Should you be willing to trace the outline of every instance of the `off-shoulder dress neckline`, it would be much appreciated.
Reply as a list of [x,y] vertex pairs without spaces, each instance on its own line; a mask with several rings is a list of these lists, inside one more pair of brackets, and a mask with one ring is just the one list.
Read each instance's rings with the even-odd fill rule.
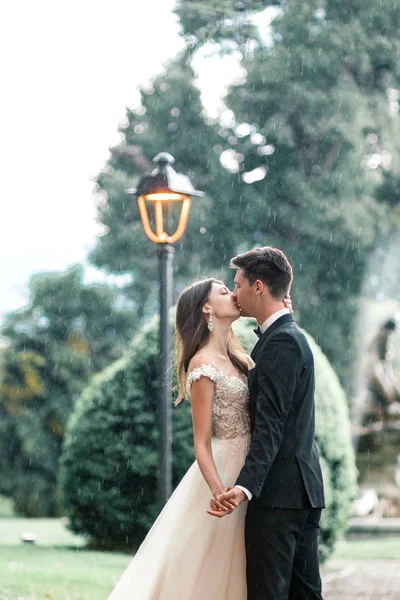
[[189,372],[188,375],[203,367],[210,367],[210,366],[215,369],[214,370],[220,374],[221,374],[230,379],[235,379],[239,381],[244,385],[246,386],[247,385],[247,381],[238,375],[230,375],[215,365],[215,364],[211,362],[209,363],[203,363],[197,367],[196,367]]

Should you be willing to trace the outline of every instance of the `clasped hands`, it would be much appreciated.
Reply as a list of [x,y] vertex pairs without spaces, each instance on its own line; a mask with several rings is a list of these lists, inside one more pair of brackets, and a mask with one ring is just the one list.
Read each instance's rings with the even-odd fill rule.
[[243,501],[247,500],[245,493],[241,489],[234,487],[229,487],[216,493],[210,501],[210,509],[206,512],[213,516],[220,518],[232,513]]

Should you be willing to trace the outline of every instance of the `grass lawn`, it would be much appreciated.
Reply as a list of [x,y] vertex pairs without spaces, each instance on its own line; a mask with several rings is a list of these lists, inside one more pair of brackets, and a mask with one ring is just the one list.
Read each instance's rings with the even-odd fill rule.
[[400,537],[377,537],[369,539],[353,541],[340,541],[331,559],[344,560],[400,560]]
[[0,518],[6,518],[13,517],[14,515],[12,502],[8,499],[3,496],[0,495]]
[[0,546],[0,600],[40,600],[44,599],[63,600],[105,600],[113,585],[128,562],[129,557],[125,555],[52,547]]
[[[0,499],[0,600],[105,600],[119,576],[130,560],[130,556],[124,554],[88,551],[84,549],[85,539],[70,533],[59,519],[29,519],[15,518],[7,503]],[[396,538],[376,538],[359,541],[344,541],[339,544],[332,558],[339,560],[372,559],[398,559],[400,555],[400,537]],[[21,542],[20,535],[25,532],[35,532],[38,538],[37,545],[26,545]]]
[[20,537],[22,533],[32,532],[36,534],[38,542],[36,547],[47,547],[51,546],[79,548],[85,546],[85,538],[74,535],[69,531],[65,527],[60,519],[39,519],[17,518],[8,518],[6,519],[0,519],[0,546],[23,546]]
[[[36,519],[14,518],[4,508],[3,500],[0,504],[0,580],[0,600],[105,600],[113,585],[130,560],[130,556],[122,554],[88,551],[84,549],[85,539],[70,533],[59,519]],[[36,545],[23,544],[20,539],[20,535],[25,532],[35,532],[38,540]]]

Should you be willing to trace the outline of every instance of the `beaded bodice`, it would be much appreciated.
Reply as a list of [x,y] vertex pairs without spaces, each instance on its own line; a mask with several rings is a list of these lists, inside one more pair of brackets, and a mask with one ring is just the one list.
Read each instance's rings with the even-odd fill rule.
[[250,436],[250,419],[248,405],[248,386],[246,381],[236,376],[232,376],[228,375],[211,364],[204,364],[190,371],[187,380],[187,389],[189,396],[192,383],[204,376],[212,380],[215,384],[215,389],[213,402],[212,423],[214,437],[221,439],[230,440],[238,438],[246,438],[246,441]]

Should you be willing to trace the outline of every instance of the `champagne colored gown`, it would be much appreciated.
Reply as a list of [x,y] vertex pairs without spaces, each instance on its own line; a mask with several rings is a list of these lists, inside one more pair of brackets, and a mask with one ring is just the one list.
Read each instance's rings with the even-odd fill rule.
[[[244,522],[247,503],[243,503],[231,514],[220,519],[207,514],[211,493],[195,460],[185,475],[160,514],[134,557],[109,596],[110,600],[246,600],[245,554],[244,539]],[[217,469],[224,485],[233,486],[244,463],[250,443],[250,420],[248,410],[248,388],[245,379],[227,375],[209,363],[199,367],[190,372],[187,383],[189,394],[191,384],[202,377],[207,377],[215,383],[213,407],[213,429],[212,450]]]

